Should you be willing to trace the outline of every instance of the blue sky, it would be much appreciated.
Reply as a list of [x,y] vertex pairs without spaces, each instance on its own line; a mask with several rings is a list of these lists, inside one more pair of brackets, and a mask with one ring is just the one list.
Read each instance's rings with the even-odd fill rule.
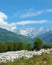
[[[0,25],[0,27],[3,27],[6,28],[8,24],[8,29],[10,25],[11,27],[13,27],[13,28],[40,28],[40,27],[43,27],[43,28],[52,28],[52,0],[0,0],[0,19],[2,19],[4,21],[0,22],[0,24],[3,23],[3,24],[6,23],[5,26],[2,25],[2,26]],[[6,15],[6,17],[4,16],[2,14]],[[2,17],[4,17],[3,19]],[[2,17],[1,16],[2,15]],[[7,17],[7,18],[6,17]],[[5,20],[4,20],[5,19]]]

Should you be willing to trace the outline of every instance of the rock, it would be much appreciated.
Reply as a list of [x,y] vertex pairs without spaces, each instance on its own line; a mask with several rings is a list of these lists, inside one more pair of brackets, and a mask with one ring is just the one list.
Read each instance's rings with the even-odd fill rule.
[[48,50],[42,49],[39,51],[34,51],[36,50],[32,51],[23,50],[19,51],[13,51],[2,53],[0,53],[0,62],[13,61],[20,58],[24,57],[29,58],[33,57],[34,54],[35,56],[38,55],[36,56],[41,55],[44,53],[49,54],[50,52],[51,50],[52,52],[52,49],[46,49]]

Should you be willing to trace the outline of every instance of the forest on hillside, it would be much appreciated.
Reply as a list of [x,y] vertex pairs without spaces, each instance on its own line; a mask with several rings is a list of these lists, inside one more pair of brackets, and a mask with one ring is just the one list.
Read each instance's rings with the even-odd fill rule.
[[12,51],[23,50],[35,50],[33,49],[38,50],[39,50],[43,48],[46,48],[44,49],[48,48],[52,48],[52,45],[46,44],[44,44],[42,40],[38,38],[37,37],[34,41],[33,45],[24,43],[22,42],[0,42],[0,52]]

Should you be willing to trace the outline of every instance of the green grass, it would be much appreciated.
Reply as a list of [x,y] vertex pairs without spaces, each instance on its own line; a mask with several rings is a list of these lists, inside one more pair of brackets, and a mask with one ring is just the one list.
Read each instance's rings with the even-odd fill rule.
[[34,54],[33,58],[27,59],[28,58],[23,58],[16,60],[12,62],[2,63],[0,63],[0,65],[52,65],[52,54],[43,54],[40,56],[35,56]]

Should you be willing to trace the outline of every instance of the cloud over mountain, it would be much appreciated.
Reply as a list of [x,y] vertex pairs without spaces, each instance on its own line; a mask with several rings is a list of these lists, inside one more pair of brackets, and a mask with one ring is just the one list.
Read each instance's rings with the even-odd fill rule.
[[2,12],[0,12],[0,27],[11,31],[14,29],[15,29],[15,27],[12,23],[8,23],[7,21],[7,17],[8,18],[6,14]]
[[30,25],[37,24],[42,24],[48,22],[47,20],[35,20],[37,21],[33,20],[27,20],[16,22],[11,22],[13,23],[9,22],[11,23],[7,22],[7,19],[8,17],[5,13],[1,12],[0,13],[0,27],[6,29],[10,31],[14,31],[17,27],[19,25],[20,26],[27,25],[32,24]]

